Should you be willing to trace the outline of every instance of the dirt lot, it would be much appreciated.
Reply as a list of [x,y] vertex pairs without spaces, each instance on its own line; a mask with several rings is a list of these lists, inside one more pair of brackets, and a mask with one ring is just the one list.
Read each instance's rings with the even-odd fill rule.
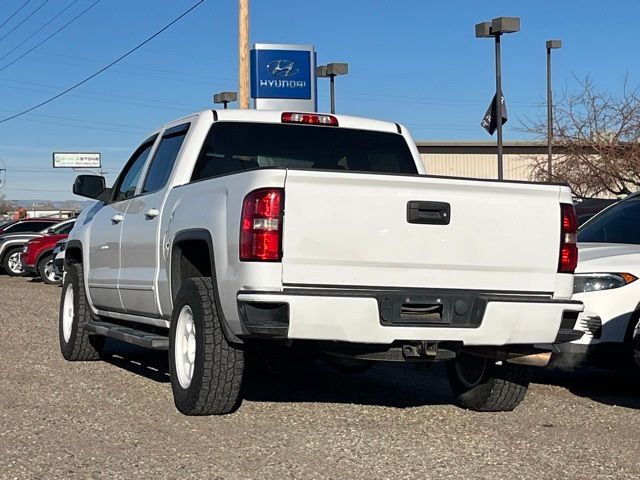
[[451,396],[441,365],[422,370],[403,365],[379,365],[363,376],[344,376],[319,363],[293,373],[254,374],[247,382],[244,403],[237,413],[224,417],[185,417],[174,409],[164,355],[150,354],[115,342],[110,344],[106,361],[87,363],[66,363],[59,354],[57,333],[59,289],[31,280],[0,277],[0,365],[0,478],[198,478],[221,479],[248,478],[333,478],[337,479],[430,478],[640,478],[640,381],[598,370],[582,370],[570,373],[539,371],[523,404],[514,413],[482,414],[466,411],[451,404]]

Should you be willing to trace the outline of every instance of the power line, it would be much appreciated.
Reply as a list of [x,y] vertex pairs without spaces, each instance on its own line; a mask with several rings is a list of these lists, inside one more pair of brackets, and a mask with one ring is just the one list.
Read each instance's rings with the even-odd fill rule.
[[102,0],[97,0],[72,19],[50,35],[30,49],[28,50],[18,57],[1,68],[0,67],[0,71],[4,70],[26,56],[33,51],[70,25],[76,20],[82,16]]
[[73,1],[52,18],[47,22],[26,38],[20,43],[7,53],[4,56],[0,57],[0,61],[4,60],[7,57],[25,43],[32,38],[49,25],[58,18],[76,3],[79,0],[73,0]]
[[45,1],[41,4],[26,17],[20,22],[12,29],[4,35],[5,36],[0,37],[0,41],[4,40],[4,39],[22,25],[28,20],[43,7],[47,4],[49,0],[43,0]]
[[180,20],[204,2],[204,0],[200,0],[195,4],[165,26],[142,42],[109,64],[88,77],[70,87],[56,95],[32,107],[14,115],[5,118],[0,120],[0,124],[8,121],[30,112],[53,101],[96,77],[149,42],[155,38]]
[[1,24],[0,23],[0,28],[1,28],[18,14],[26,5],[30,3],[31,0],[26,0],[16,11]]

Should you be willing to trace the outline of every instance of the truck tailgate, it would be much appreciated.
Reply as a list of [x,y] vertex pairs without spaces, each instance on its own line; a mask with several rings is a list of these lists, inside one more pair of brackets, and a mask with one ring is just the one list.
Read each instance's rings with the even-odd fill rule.
[[[282,266],[284,286],[344,287],[470,289],[485,291],[503,291],[553,293],[556,286],[560,236],[560,187],[552,185],[482,181],[431,177],[289,170],[286,176]],[[409,223],[409,217],[418,217],[415,221],[427,223]]]

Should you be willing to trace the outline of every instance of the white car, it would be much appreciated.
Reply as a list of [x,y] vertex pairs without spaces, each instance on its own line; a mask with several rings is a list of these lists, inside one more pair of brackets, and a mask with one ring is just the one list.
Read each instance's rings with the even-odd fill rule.
[[574,283],[574,299],[582,301],[586,307],[579,316],[576,328],[585,332],[582,338],[561,346],[564,358],[605,366],[632,365],[634,329],[640,317],[640,231],[640,194],[634,194],[604,210],[587,222],[578,233],[579,258]]

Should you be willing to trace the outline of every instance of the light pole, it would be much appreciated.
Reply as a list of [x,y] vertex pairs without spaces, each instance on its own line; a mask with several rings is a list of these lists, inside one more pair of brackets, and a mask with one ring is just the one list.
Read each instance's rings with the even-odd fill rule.
[[324,78],[330,78],[330,91],[331,113],[335,115],[335,77],[340,75],[344,75],[348,73],[348,63],[329,63],[329,64],[316,67],[316,76]]
[[503,149],[502,126],[502,106],[503,98],[501,86],[501,61],[500,38],[502,34],[509,33],[514,33],[520,31],[520,19],[517,17],[498,17],[489,22],[483,22],[475,25],[475,33],[477,38],[495,38],[495,64],[496,88],[495,103],[497,134],[498,179],[503,179]]
[[548,40],[546,43],[546,49],[547,53],[546,57],[547,61],[547,122],[548,126],[547,131],[548,155],[548,180],[552,181],[552,153],[553,131],[553,121],[552,98],[551,66],[551,50],[561,48],[562,44],[560,40]]
[[221,92],[214,95],[213,99],[213,103],[218,104],[222,103],[224,105],[224,109],[228,109],[228,103],[237,101],[237,92]]

